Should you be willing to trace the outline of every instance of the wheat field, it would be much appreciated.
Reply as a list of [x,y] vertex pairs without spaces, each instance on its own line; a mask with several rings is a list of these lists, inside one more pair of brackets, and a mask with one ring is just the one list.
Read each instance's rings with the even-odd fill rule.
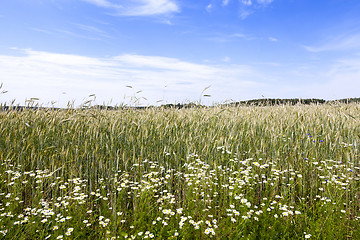
[[360,151],[360,104],[350,104],[296,105],[231,107],[225,106],[181,109],[163,108],[104,110],[96,109],[71,109],[55,110],[45,109],[16,111],[3,109],[0,113],[0,238],[5,239],[308,239],[360,239]]

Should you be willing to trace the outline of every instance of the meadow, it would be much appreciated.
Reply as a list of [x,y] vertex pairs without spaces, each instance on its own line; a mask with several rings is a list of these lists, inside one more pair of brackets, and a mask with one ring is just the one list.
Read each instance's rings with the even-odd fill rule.
[[0,239],[360,239],[360,151],[360,105],[336,103],[331,104],[222,107],[177,109],[173,108],[125,109],[114,110],[98,109],[35,110],[25,109],[21,111],[6,110],[0,112]]

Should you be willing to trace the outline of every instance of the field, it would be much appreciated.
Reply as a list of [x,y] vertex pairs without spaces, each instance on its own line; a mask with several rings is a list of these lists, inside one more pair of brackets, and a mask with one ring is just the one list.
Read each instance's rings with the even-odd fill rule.
[[5,239],[308,239],[360,239],[360,151],[360,104],[333,104],[318,105],[225,107],[174,109],[159,108],[110,110],[89,109],[1,111],[0,119],[0,238]]

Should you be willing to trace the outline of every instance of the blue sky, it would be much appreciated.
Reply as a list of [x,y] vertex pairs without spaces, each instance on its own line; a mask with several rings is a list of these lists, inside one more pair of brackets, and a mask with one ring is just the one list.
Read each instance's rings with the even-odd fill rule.
[[[52,105],[63,107],[70,101],[76,106],[89,99],[89,95],[96,94],[96,103],[114,105],[133,102],[143,105],[167,103],[181,103],[200,100],[205,104],[261,98],[312,98],[335,99],[360,96],[360,0],[202,0],[198,1],[184,0],[5,0],[0,3],[0,82],[8,92],[0,95],[0,102],[24,104],[29,98],[39,98],[38,102],[45,106]],[[201,97],[201,92],[209,86],[205,93],[212,97]]]

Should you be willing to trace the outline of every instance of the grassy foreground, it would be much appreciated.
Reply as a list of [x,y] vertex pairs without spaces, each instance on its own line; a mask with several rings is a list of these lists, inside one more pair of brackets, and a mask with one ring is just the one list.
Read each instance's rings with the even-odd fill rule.
[[326,104],[264,107],[240,107],[173,109],[120,110],[116,111],[98,110],[66,110],[60,111],[42,110],[6,111],[0,112],[0,238],[7,239],[240,239],[360,239],[360,183],[359,179],[360,109],[360,104]]

